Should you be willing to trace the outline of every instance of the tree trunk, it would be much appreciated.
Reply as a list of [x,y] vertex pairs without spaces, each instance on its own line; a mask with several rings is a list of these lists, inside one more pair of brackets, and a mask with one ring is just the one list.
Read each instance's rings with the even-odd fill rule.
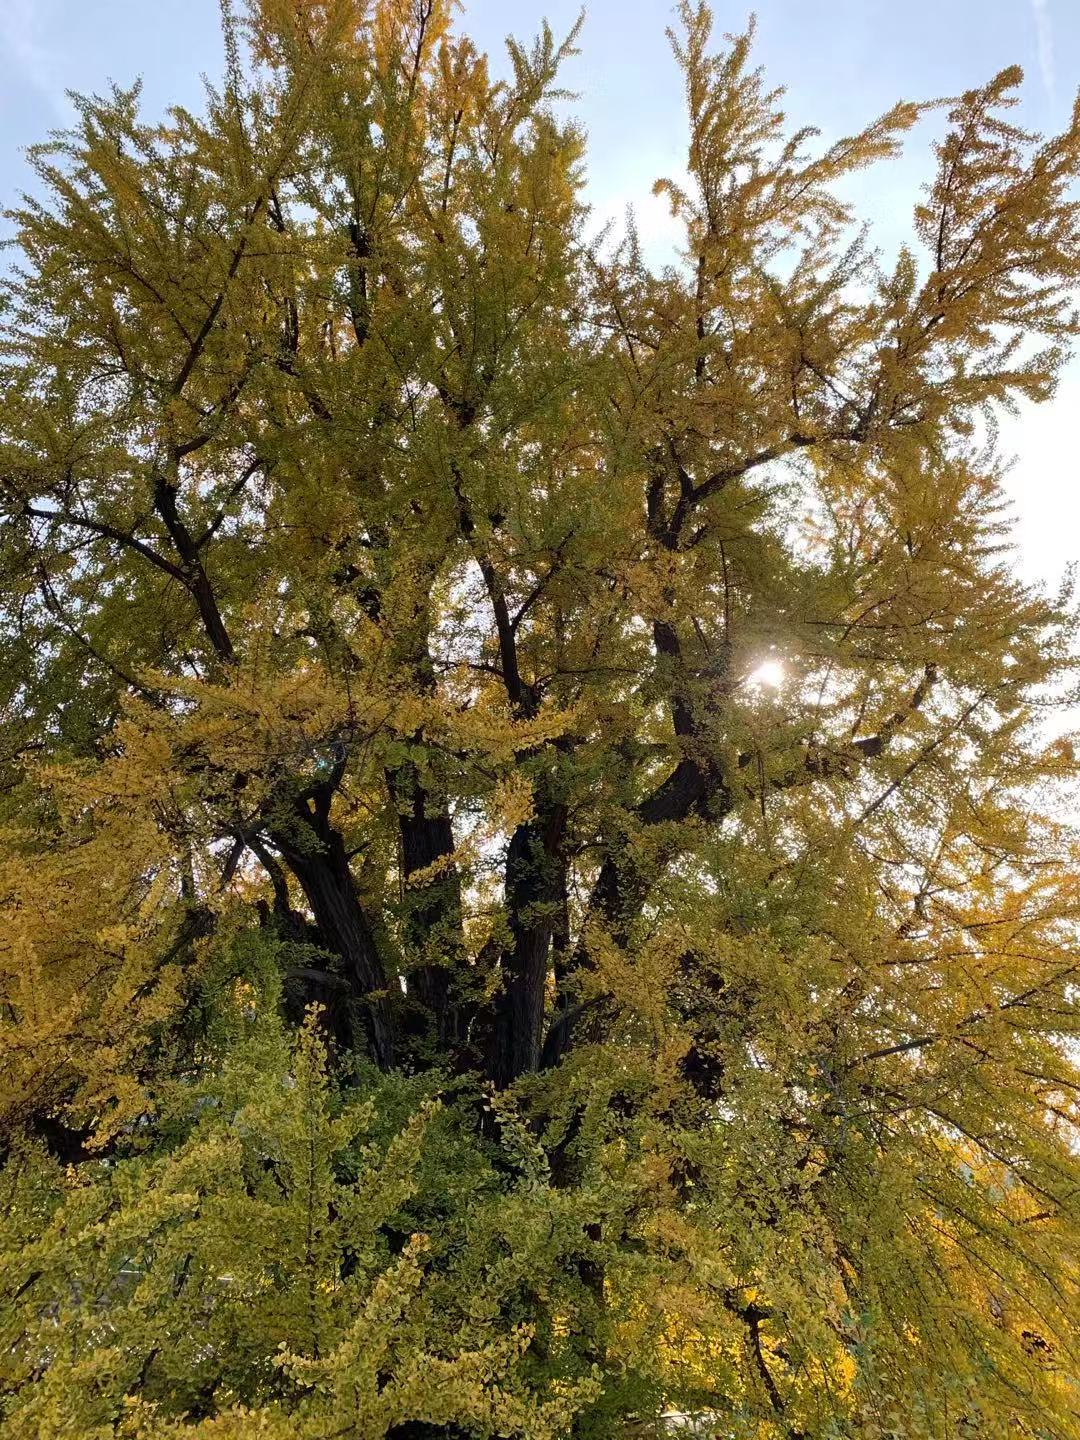
[[361,905],[342,836],[317,809],[314,813],[305,801],[297,801],[296,814],[306,828],[303,847],[295,832],[273,831],[270,837],[302,888],[324,943],[340,956],[352,995],[362,1010],[372,1057],[380,1068],[388,1071],[394,1064],[393,1027],[386,978],[370,926]]
[[[450,981],[464,957],[460,876],[453,864],[434,878],[407,890],[405,899],[404,938],[407,951],[423,958],[407,977],[411,993],[431,1017],[432,1038],[441,1046],[461,1038],[459,1007],[455,1004]],[[453,854],[454,840],[450,816],[440,809],[429,813],[434,798],[423,788],[415,765],[408,762],[386,773],[388,787],[397,809],[405,880]]]
[[502,988],[496,995],[487,1052],[487,1074],[497,1087],[506,1087],[522,1074],[537,1070],[540,1060],[550,943],[562,909],[562,879],[559,852],[567,816],[566,805],[553,804],[531,821],[517,828],[508,847],[505,883],[513,947],[502,956]]

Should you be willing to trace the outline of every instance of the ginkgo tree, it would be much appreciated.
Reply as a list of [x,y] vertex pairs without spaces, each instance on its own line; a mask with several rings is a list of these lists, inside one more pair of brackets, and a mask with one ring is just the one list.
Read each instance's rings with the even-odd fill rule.
[[[578,36],[509,45],[498,79],[441,0],[255,0],[224,20],[227,69],[200,111],[143,119],[137,89],[78,99],[75,127],[31,152],[38,190],[11,214],[17,244],[0,311],[0,895],[0,1123],[3,1135],[0,1417],[12,1436],[543,1437],[653,1434],[675,1410],[718,1438],[1080,1437],[1080,1212],[1075,1045],[1080,897],[1072,746],[1046,713],[1069,703],[1075,660],[1071,600],[1024,584],[1012,564],[997,417],[1049,398],[1080,323],[1080,111],[1050,140],[1010,124],[1020,70],[945,102],[901,104],[831,147],[789,124],[742,34],[716,39],[707,7],[684,0],[670,37],[688,101],[686,177],[656,182],[683,236],[675,262],[652,264],[634,230],[595,237],[583,195],[586,145],[560,77]],[[920,120],[940,134],[908,244],[887,262],[855,228],[843,181],[891,157]]]

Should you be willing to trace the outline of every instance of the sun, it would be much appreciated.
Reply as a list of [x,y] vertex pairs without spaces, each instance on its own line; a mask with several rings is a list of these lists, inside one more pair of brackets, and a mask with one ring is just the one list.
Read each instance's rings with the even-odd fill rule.
[[779,689],[785,681],[785,671],[782,662],[776,659],[768,659],[760,663],[748,676],[747,683],[757,688]]

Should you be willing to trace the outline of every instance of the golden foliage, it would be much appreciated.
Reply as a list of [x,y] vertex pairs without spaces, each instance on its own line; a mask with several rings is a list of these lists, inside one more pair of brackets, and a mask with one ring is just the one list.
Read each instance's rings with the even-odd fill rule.
[[[144,123],[135,90],[79,100],[77,126],[32,154],[43,196],[14,212],[23,268],[4,282],[0,363],[0,714],[0,1121],[4,1130],[1,1422],[13,1436],[597,1436],[655,1432],[668,1408],[740,1440],[1078,1436],[1077,869],[1074,742],[1045,722],[1068,699],[1075,663],[1072,601],[1021,583],[1011,560],[996,417],[1049,396],[1078,328],[1080,110],[1049,140],[1009,124],[1019,70],[944,102],[897,105],[859,133],[820,148],[751,64],[753,26],[715,46],[708,7],[683,3],[671,38],[687,90],[687,182],[658,181],[684,237],[677,264],[656,268],[636,236],[588,238],[582,135],[556,102],[577,35],[510,44],[502,72],[476,52],[444,0],[254,0],[225,23],[227,73],[202,110]],[[868,249],[837,186],[897,149],[919,119],[940,122],[935,168],[892,265]]]

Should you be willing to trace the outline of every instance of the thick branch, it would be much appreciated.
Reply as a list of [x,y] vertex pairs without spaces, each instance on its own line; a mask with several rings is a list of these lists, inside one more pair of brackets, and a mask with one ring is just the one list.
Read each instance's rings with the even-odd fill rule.
[[182,580],[195,600],[206,634],[219,658],[231,662],[235,657],[235,652],[220,612],[214,592],[202,561],[199,547],[180,515],[177,503],[178,486],[159,471],[154,478],[154,505],[166,528],[183,563]]
[[74,514],[66,510],[45,510],[28,503],[22,506],[22,513],[29,517],[43,519],[85,530],[111,540],[136,553],[160,570],[187,587],[188,579],[183,569],[159,554],[148,545],[133,535],[105,523]]

